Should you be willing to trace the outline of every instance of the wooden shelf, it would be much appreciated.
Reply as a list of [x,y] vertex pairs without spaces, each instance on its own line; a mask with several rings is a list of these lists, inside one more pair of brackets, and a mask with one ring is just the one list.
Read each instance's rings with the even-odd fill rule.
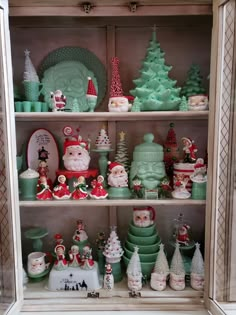
[[170,206],[204,206],[207,202],[204,200],[198,200],[184,199],[186,200],[168,199],[157,200],[149,199],[142,199],[116,200],[112,200],[106,199],[104,200],[65,200],[57,201],[59,200],[39,201],[20,201],[19,203],[21,207],[28,207],[32,208],[39,207],[78,207],[78,206],[85,207],[97,207],[101,206],[102,207],[107,206],[105,207],[120,206],[143,206],[150,205],[157,206],[161,205]]
[[209,111],[189,111],[185,112],[175,111],[156,111],[154,112],[118,112],[120,113],[112,112],[84,112],[80,113],[70,112],[69,113],[63,112],[46,112],[36,113],[32,112],[26,113],[28,112],[15,113],[16,121],[75,121],[138,121],[167,120],[197,120],[208,119]]

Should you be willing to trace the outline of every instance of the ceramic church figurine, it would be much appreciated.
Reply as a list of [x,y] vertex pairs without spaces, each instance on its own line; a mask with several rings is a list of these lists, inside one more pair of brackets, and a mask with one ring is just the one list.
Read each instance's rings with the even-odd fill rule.
[[56,254],[56,259],[54,263],[54,268],[57,270],[63,270],[67,268],[68,267],[68,263],[65,257],[65,246],[61,244],[57,244],[59,245],[56,245],[55,250],[54,250]]
[[197,158],[196,157],[196,152],[198,151],[196,145],[195,146],[194,141],[187,137],[183,137],[181,140],[184,146],[183,148],[184,154],[184,163],[195,163]]
[[99,175],[98,177],[91,182],[92,189],[90,193],[90,197],[93,199],[106,199],[108,195],[108,193],[104,188],[103,186],[104,178],[102,175]]
[[66,177],[63,175],[59,175],[58,178],[58,183],[53,189],[53,198],[59,200],[66,200],[70,198],[71,196],[71,194],[69,190],[69,186],[66,183]]
[[76,245],[72,245],[70,250],[69,253],[69,258],[70,258],[69,262],[69,266],[72,267],[79,267],[81,263],[81,259],[79,249],[80,248]]
[[64,111],[66,104],[66,96],[64,96],[61,90],[56,90],[55,92],[51,92],[52,109],[53,112]]
[[72,193],[72,199],[77,200],[86,199],[88,197],[87,186],[85,180],[86,179],[82,176],[79,176],[76,182],[73,183],[74,188],[75,188],[73,192]]
[[36,195],[36,199],[41,200],[51,200],[53,196],[49,186],[47,182],[47,180],[46,176],[41,176],[39,180],[40,182],[39,187],[39,191]]
[[114,287],[114,277],[113,277],[111,264],[106,264],[105,267],[106,268],[104,278],[104,289],[108,290],[112,290]]

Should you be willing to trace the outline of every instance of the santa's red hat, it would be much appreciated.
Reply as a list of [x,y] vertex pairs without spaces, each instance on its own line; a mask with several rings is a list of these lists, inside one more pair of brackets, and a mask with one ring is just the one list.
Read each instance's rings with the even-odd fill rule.
[[108,161],[108,165],[110,165],[108,167],[110,171],[114,168],[118,166],[121,167],[123,167],[123,165],[117,162],[112,162]]
[[88,84],[86,96],[89,97],[97,97],[97,94],[96,89],[91,78],[92,77],[88,77]]
[[79,146],[80,147],[86,150],[88,150],[88,143],[84,141],[66,139],[64,142],[64,155],[65,153],[67,148],[72,146],[77,147]]

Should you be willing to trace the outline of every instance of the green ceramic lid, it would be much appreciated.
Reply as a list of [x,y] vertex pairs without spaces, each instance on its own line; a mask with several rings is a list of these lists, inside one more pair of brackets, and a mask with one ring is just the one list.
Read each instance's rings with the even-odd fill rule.
[[136,161],[159,162],[163,161],[164,154],[163,151],[163,146],[160,145],[154,142],[153,143],[154,137],[153,133],[148,133],[144,135],[144,143],[141,144],[136,146],[134,150],[133,156],[133,160]]

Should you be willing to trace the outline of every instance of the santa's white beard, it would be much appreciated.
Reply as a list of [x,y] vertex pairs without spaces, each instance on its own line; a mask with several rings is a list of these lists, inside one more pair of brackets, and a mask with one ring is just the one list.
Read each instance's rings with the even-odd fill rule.
[[74,171],[83,171],[88,169],[89,167],[90,160],[90,156],[85,154],[83,154],[80,158],[76,159],[73,157],[68,156],[64,155],[63,158],[64,162],[64,166],[67,170]]
[[111,173],[110,175],[109,173],[108,180],[108,185],[110,185],[112,187],[127,187],[128,185],[128,178],[127,174],[125,174],[121,176],[115,176]]

